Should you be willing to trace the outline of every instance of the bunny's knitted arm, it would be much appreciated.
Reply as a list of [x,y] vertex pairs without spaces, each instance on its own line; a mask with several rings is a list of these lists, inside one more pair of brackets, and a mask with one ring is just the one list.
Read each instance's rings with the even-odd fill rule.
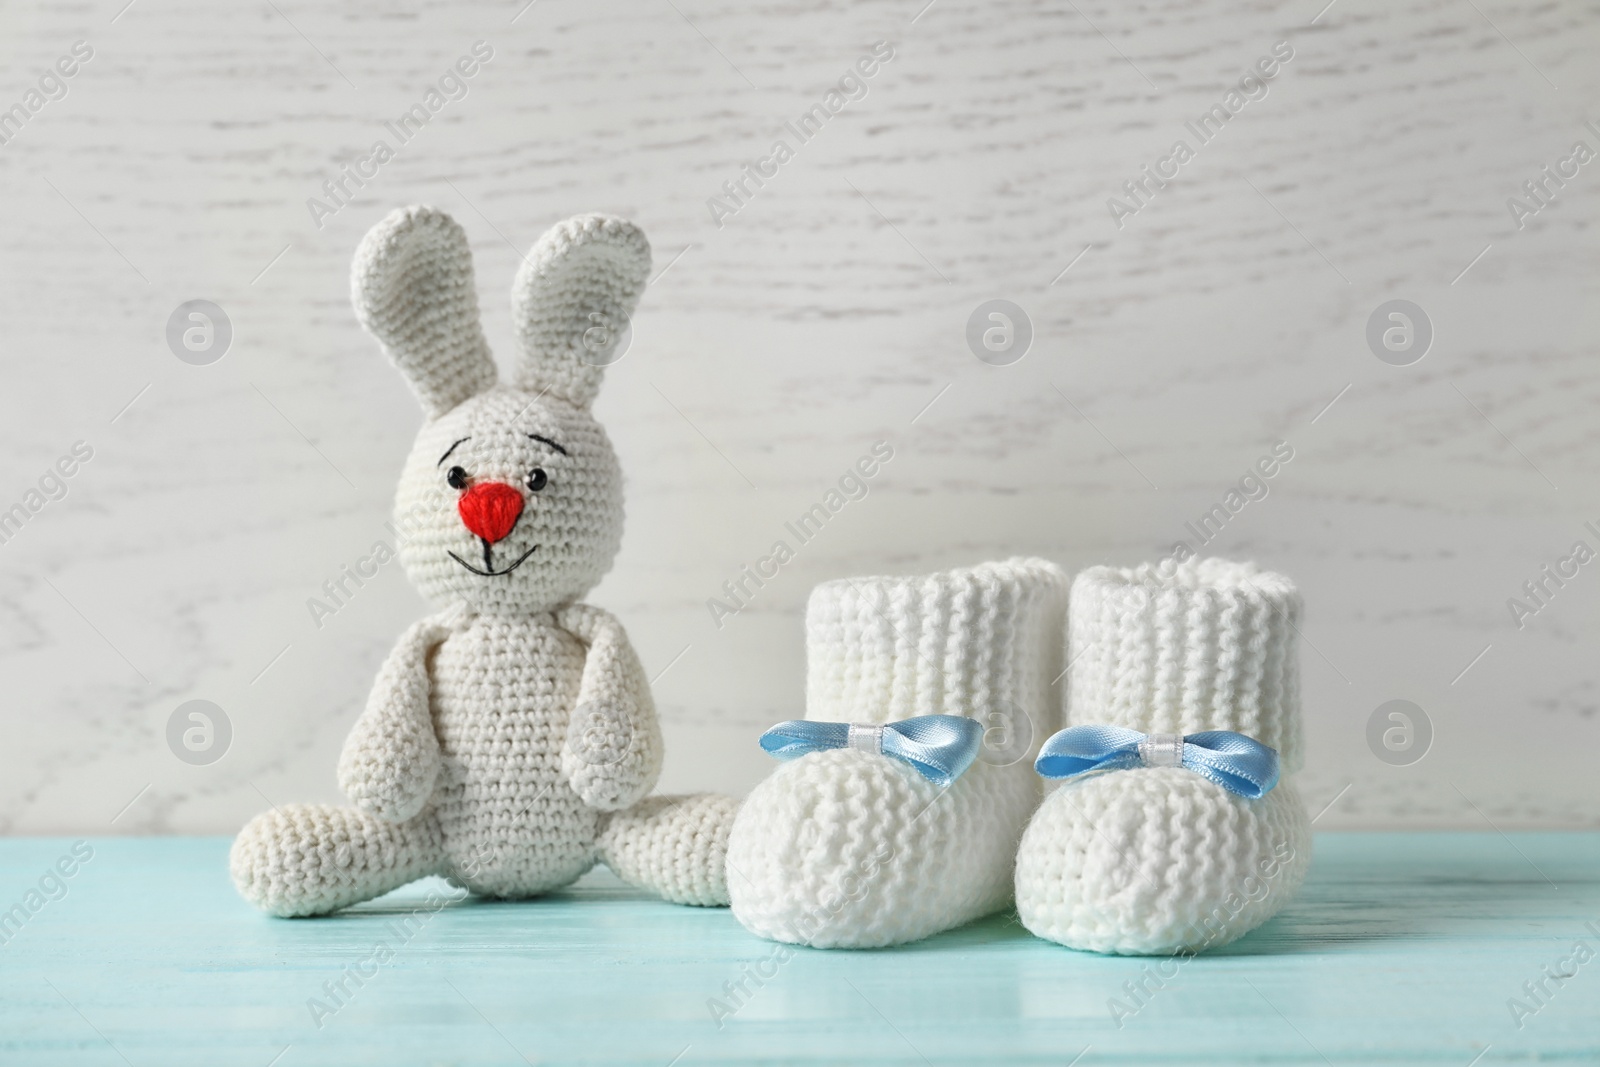
[[619,621],[605,611],[585,604],[573,604],[557,614],[558,625],[589,645],[576,705],[572,713],[561,758],[563,775],[588,806],[611,812],[631,806],[651,790],[660,772],[663,755],[661,735],[647,677]]
[[345,795],[362,810],[388,821],[401,822],[417,815],[431,795],[440,765],[440,752],[429,709],[430,684],[428,662],[430,651],[447,636],[448,628],[436,617],[418,622],[404,633],[379,671],[365,709],[346,740],[338,766],[338,781]]

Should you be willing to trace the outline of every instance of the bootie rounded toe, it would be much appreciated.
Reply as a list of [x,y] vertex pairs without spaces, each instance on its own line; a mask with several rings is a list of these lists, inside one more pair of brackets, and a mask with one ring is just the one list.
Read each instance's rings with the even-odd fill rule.
[[1047,796],[1027,828],[1018,851],[1016,874],[1017,907],[1024,926],[1040,937],[1077,949],[1128,955],[1198,952],[1231,942],[1273,917],[1298,892],[1310,861],[1310,824],[1292,784],[1285,781],[1258,800],[1245,799],[1190,771],[1178,768],[1148,768],[1107,773],[1063,784]]
[[903,764],[868,753],[840,750],[815,753],[781,766],[746,798],[735,820],[728,844],[728,891],[734,916],[751,932],[775,940],[818,947],[878,947],[909,942],[1003,909],[1011,896],[1010,860],[1017,840],[1038,799],[1038,785],[1014,768],[977,763],[944,790]]

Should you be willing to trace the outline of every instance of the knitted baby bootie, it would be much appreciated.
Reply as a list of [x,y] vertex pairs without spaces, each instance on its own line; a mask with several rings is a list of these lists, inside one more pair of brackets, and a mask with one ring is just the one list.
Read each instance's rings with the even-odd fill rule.
[[1031,758],[1058,723],[1056,677],[1061,668],[1059,635],[1065,609],[1066,575],[1045,560],[1016,559],[922,577],[849,579],[825,583],[812,592],[807,609],[807,720],[782,724],[763,737],[763,748],[788,760],[750,794],[735,818],[728,845],[728,890],[734,915],[749,931],[776,940],[819,947],[878,947],[916,940],[994,912],[1010,903],[1016,843],[1042,792]]
[[1310,859],[1310,822],[1289,777],[1302,762],[1297,644],[1300,597],[1289,579],[1248,565],[1210,558],[1169,567],[1091,568],[1074,580],[1069,607],[1067,731],[1047,742],[1039,769],[1054,776],[1072,776],[1048,794],[1026,829],[1016,860],[1016,900],[1022,924],[1039,936],[1078,949],[1124,954],[1192,953],[1231,942],[1275,915],[1298,891]]

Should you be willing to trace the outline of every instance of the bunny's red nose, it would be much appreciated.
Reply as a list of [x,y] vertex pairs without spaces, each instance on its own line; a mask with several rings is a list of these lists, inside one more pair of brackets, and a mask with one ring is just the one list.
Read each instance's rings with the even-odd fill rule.
[[519,490],[507,484],[498,482],[483,482],[474,485],[461,496],[458,503],[458,511],[465,526],[476,536],[491,544],[505,538],[516,525],[524,506],[524,498]]

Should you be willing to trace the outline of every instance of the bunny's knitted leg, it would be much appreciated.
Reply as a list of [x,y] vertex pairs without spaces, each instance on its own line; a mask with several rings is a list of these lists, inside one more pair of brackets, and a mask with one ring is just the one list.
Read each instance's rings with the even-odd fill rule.
[[734,822],[728,848],[728,890],[735,917],[752,932],[781,941],[824,947],[879,947],[915,940],[997,911],[1010,903],[1016,843],[1041,794],[1031,764],[1038,745],[1057,726],[1059,701],[1051,682],[1060,670],[1060,629],[1065,608],[1066,576],[1042,560],[1013,560],[917,578],[867,578],[828,582],[812,592],[807,611],[807,719],[880,724],[932,713],[972,717],[986,726],[983,750],[966,771],[942,789],[905,763],[874,752],[846,749],[815,752],[784,763],[746,799]]
[[1191,953],[1230,942],[1274,916],[1301,886],[1310,858],[1310,825],[1291,778],[1302,762],[1296,638],[1301,599],[1289,579],[1248,565],[1213,559],[1184,563],[1167,577],[1149,565],[1130,570],[1096,567],[1081,573],[1073,584],[1068,629],[1070,672],[1067,718],[1069,725],[1109,725],[1151,734],[1188,734],[1219,729],[1243,734],[1278,750],[1280,783],[1259,799],[1246,799],[1185,768],[1165,766],[1116,770],[1066,781],[1047,796],[1028,827],[1017,856],[1016,895],[1020,919],[1034,934],[1075,948],[1123,954]]
[[429,810],[405,822],[388,822],[354,808],[298,804],[263,813],[247,824],[233,844],[230,855],[231,874],[239,893],[262,910],[283,917],[322,915],[373,898],[425,876],[439,872],[443,864],[443,849],[437,820]]
[[725,906],[729,903],[726,870],[727,842],[738,804],[734,798],[710,793],[685,796],[649,796],[627,810],[608,815],[596,844],[599,858],[624,881],[655,893],[673,903],[707,906]]

